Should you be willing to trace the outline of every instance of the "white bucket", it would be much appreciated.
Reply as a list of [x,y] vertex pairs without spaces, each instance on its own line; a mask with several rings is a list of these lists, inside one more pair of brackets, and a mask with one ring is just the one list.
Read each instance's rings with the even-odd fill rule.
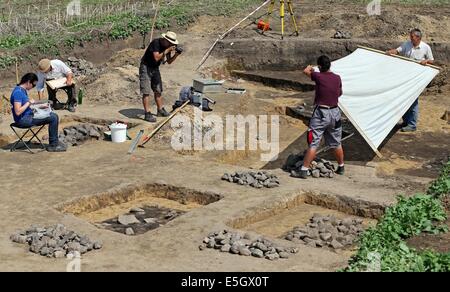
[[114,123],[110,125],[111,133],[111,139],[113,143],[122,143],[126,141],[127,139],[127,126],[126,124],[118,123]]

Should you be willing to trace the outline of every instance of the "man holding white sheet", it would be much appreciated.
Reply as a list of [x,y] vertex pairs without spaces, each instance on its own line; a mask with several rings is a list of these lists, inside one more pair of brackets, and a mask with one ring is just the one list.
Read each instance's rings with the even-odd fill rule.
[[[389,54],[396,55],[400,54],[405,57],[407,57],[420,62],[421,65],[433,64],[434,60],[433,56],[432,51],[429,45],[422,41],[422,32],[418,29],[413,29],[410,33],[410,41],[405,42],[401,46],[396,49],[392,49],[386,52]],[[405,114],[403,117],[402,132],[412,132],[416,131],[417,127],[417,122],[419,113],[419,109],[418,98],[415,101]]]
[[[67,79],[65,87],[58,88],[64,90],[67,94],[68,98],[67,103],[67,109],[71,112],[75,112],[75,108],[77,103],[75,95],[75,85],[73,81],[73,73],[71,69],[63,62],[59,60],[42,59],[38,65],[38,80],[37,87],[39,99],[42,99],[45,85],[45,81],[63,78],[65,77]],[[56,97],[56,93],[58,89],[55,90],[47,85],[48,97],[53,103],[53,107],[55,110],[64,108],[64,104],[59,103]]]

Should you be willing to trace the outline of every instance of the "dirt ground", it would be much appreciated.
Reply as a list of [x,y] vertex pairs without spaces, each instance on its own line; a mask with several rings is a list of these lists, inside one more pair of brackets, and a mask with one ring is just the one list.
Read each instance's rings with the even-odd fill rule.
[[[82,256],[83,271],[333,271],[345,266],[352,252],[334,252],[300,245],[298,254],[286,260],[273,261],[229,255],[213,250],[199,251],[198,246],[209,232],[232,228],[230,222],[251,217],[308,192],[340,203],[285,208],[283,212],[238,230],[260,233],[285,246],[296,246],[277,237],[289,227],[302,224],[313,211],[325,214],[338,214],[353,207],[375,204],[385,206],[393,203],[397,194],[409,195],[425,190],[431,179],[437,176],[440,163],[450,155],[450,125],[440,117],[450,106],[450,88],[445,79],[436,87],[429,88],[420,99],[421,112],[418,131],[411,134],[395,132],[380,150],[384,158],[376,158],[367,146],[360,142],[345,144],[347,161],[346,175],[342,177],[301,180],[290,177],[279,168],[288,153],[302,152],[306,146],[305,132],[307,128],[305,122],[286,115],[286,108],[312,100],[313,92],[301,93],[291,89],[270,86],[231,77],[229,69],[233,60],[221,53],[221,44],[199,72],[195,71],[197,64],[220,32],[238,21],[239,17],[215,18],[204,16],[178,36],[186,51],[172,66],[162,66],[166,109],[171,109],[181,87],[192,85],[192,78],[207,77],[226,80],[225,87],[245,88],[248,92],[243,95],[219,93],[208,95],[218,102],[203,118],[215,114],[222,118],[229,114],[256,115],[272,114],[280,116],[280,157],[274,165],[260,160],[261,151],[174,151],[170,145],[173,129],[167,124],[144,148],[140,148],[132,155],[126,155],[131,142],[116,144],[101,140],[69,148],[68,152],[55,154],[44,152],[32,155],[20,152],[11,153],[8,146],[15,140],[9,128],[10,116],[0,115],[1,206],[0,239],[0,271],[65,271],[67,260],[48,259],[28,252],[25,247],[11,242],[8,237],[14,232],[35,225],[63,223],[69,228],[104,243],[104,249]],[[331,38],[337,29],[350,31],[354,37],[376,45],[379,41],[397,43],[405,39],[407,29],[418,26],[426,31],[426,38],[444,48],[450,40],[450,7],[385,5],[381,16],[368,17],[364,5],[342,5],[294,1],[300,20],[300,37],[320,39],[324,47],[335,42]],[[128,132],[133,138],[141,128],[148,133],[156,126],[142,121],[143,112],[139,94],[138,67],[143,52],[137,39],[128,48],[117,50],[105,64],[104,56],[87,54],[78,56],[105,68],[100,74],[86,78],[82,85],[86,92],[84,102],[74,114],[59,110],[62,128],[75,122],[109,123],[120,119],[136,125]],[[219,194],[223,199],[207,205],[182,205],[173,201],[151,197],[116,205],[79,216],[60,211],[60,205],[86,196],[99,195],[125,186],[160,184]],[[126,210],[150,202],[190,211],[161,227],[141,235],[130,237],[97,227],[91,223],[111,218]],[[266,168],[280,178],[281,186],[274,189],[256,189],[220,181],[223,172]],[[256,48],[260,37],[250,20],[243,27],[229,36],[229,41],[254,39]],[[15,79],[14,75],[0,84],[0,93],[8,96]],[[304,52],[315,59],[314,48],[299,47],[297,53]],[[235,54],[252,63],[251,49],[246,56],[239,48]],[[284,54],[278,57],[294,60],[298,57],[287,48]],[[297,46],[298,38],[288,37],[285,42],[289,48]],[[261,52],[265,59],[271,57],[273,66],[277,68],[277,57],[267,52]],[[276,25],[267,38],[277,38]],[[193,117],[192,107],[181,113]]]

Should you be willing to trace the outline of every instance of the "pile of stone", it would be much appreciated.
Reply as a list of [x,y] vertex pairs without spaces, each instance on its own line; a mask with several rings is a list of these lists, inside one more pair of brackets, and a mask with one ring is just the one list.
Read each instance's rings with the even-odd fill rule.
[[67,61],[67,64],[71,69],[75,76],[88,76],[97,74],[101,71],[97,69],[96,69],[94,65],[90,62],[83,59],[79,59],[75,57],[69,57]]
[[[319,158],[317,158],[310,164],[310,175],[314,178],[324,177],[329,178],[333,178],[335,175],[335,170],[338,168],[334,164],[327,160]],[[283,170],[291,173],[291,175],[295,177],[297,173],[302,169],[304,156],[300,155],[291,154],[288,158],[284,166],[283,165]]]
[[261,237],[251,235],[247,233],[243,236],[236,232],[230,232],[224,229],[223,231],[210,233],[207,237],[204,238],[203,242],[199,247],[200,250],[204,250],[208,248],[220,250],[222,252],[230,253],[243,256],[253,256],[259,258],[265,258],[269,260],[285,259],[289,258],[290,254],[298,253],[298,248],[287,248],[276,245],[268,240]]
[[91,241],[87,236],[80,235],[73,231],[69,230],[62,224],[58,224],[53,226],[43,228],[34,226],[22,232],[19,232],[10,236],[11,240],[16,243],[29,245],[29,250],[34,253],[51,258],[61,258],[65,257],[69,258],[78,257],[92,250],[101,249],[103,243]]
[[78,125],[72,126],[64,128],[62,133],[59,134],[59,140],[67,145],[71,146],[75,146],[79,145],[88,140],[94,139],[98,140],[102,137],[106,127],[101,126],[93,124],[80,124]]
[[312,247],[329,247],[333,249],[341,249],[353,245],[364,230],[363,225],[362,227],[363,220],[359,218],[345,218],[341,220],[333,216],[322,216],[318,214],[314,214],[307,225],[303,227],[298,226],[296,227],[285,235],[285,239],[298,243],[305,244]]
[[338,30],[337,30],[333,37],[335,39],[350,39],[352,38],[352,34],[349,32],[345,32]]
[[262,187],[271,188],[278,187],[280,184],[279,178],[275,175],[271,174],[265,171],[248,171],[250,172],[245,172],[225,173],[221,179],[229,182],[234,183],[241,185],[247,185],[256,188],[264,188]]
[[155,229],[184,214],[183,211],[174,210],[157,206],[146,206],[142,208],[136,207],[130,209],[128,213],[119,216],[99,224],[100,227],[111,229],[117,232],[123,233],[130,236],[145,233],[146,231]]

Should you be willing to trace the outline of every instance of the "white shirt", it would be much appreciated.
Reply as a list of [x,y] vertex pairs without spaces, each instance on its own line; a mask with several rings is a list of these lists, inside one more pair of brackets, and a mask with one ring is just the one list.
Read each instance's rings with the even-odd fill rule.
[[45,83],[46,80],[57,79],[65,77],[67,77],[67,75],[72,73],[72,70],[63,62],[59,60],[52,60],[50,61],[52,69],[49,73],[38,72],[38,82],[36,87],[39,92],[43,92]]
[[430,60],[434,60],[433,56],[432,51],[429,45],[422,41],[421,40],[420,44],[416,47],[415,48],[411,41],[406,41],[408,42],[403,43],[397,50],[400,54],[406,57],[413,59],[417,61]]

